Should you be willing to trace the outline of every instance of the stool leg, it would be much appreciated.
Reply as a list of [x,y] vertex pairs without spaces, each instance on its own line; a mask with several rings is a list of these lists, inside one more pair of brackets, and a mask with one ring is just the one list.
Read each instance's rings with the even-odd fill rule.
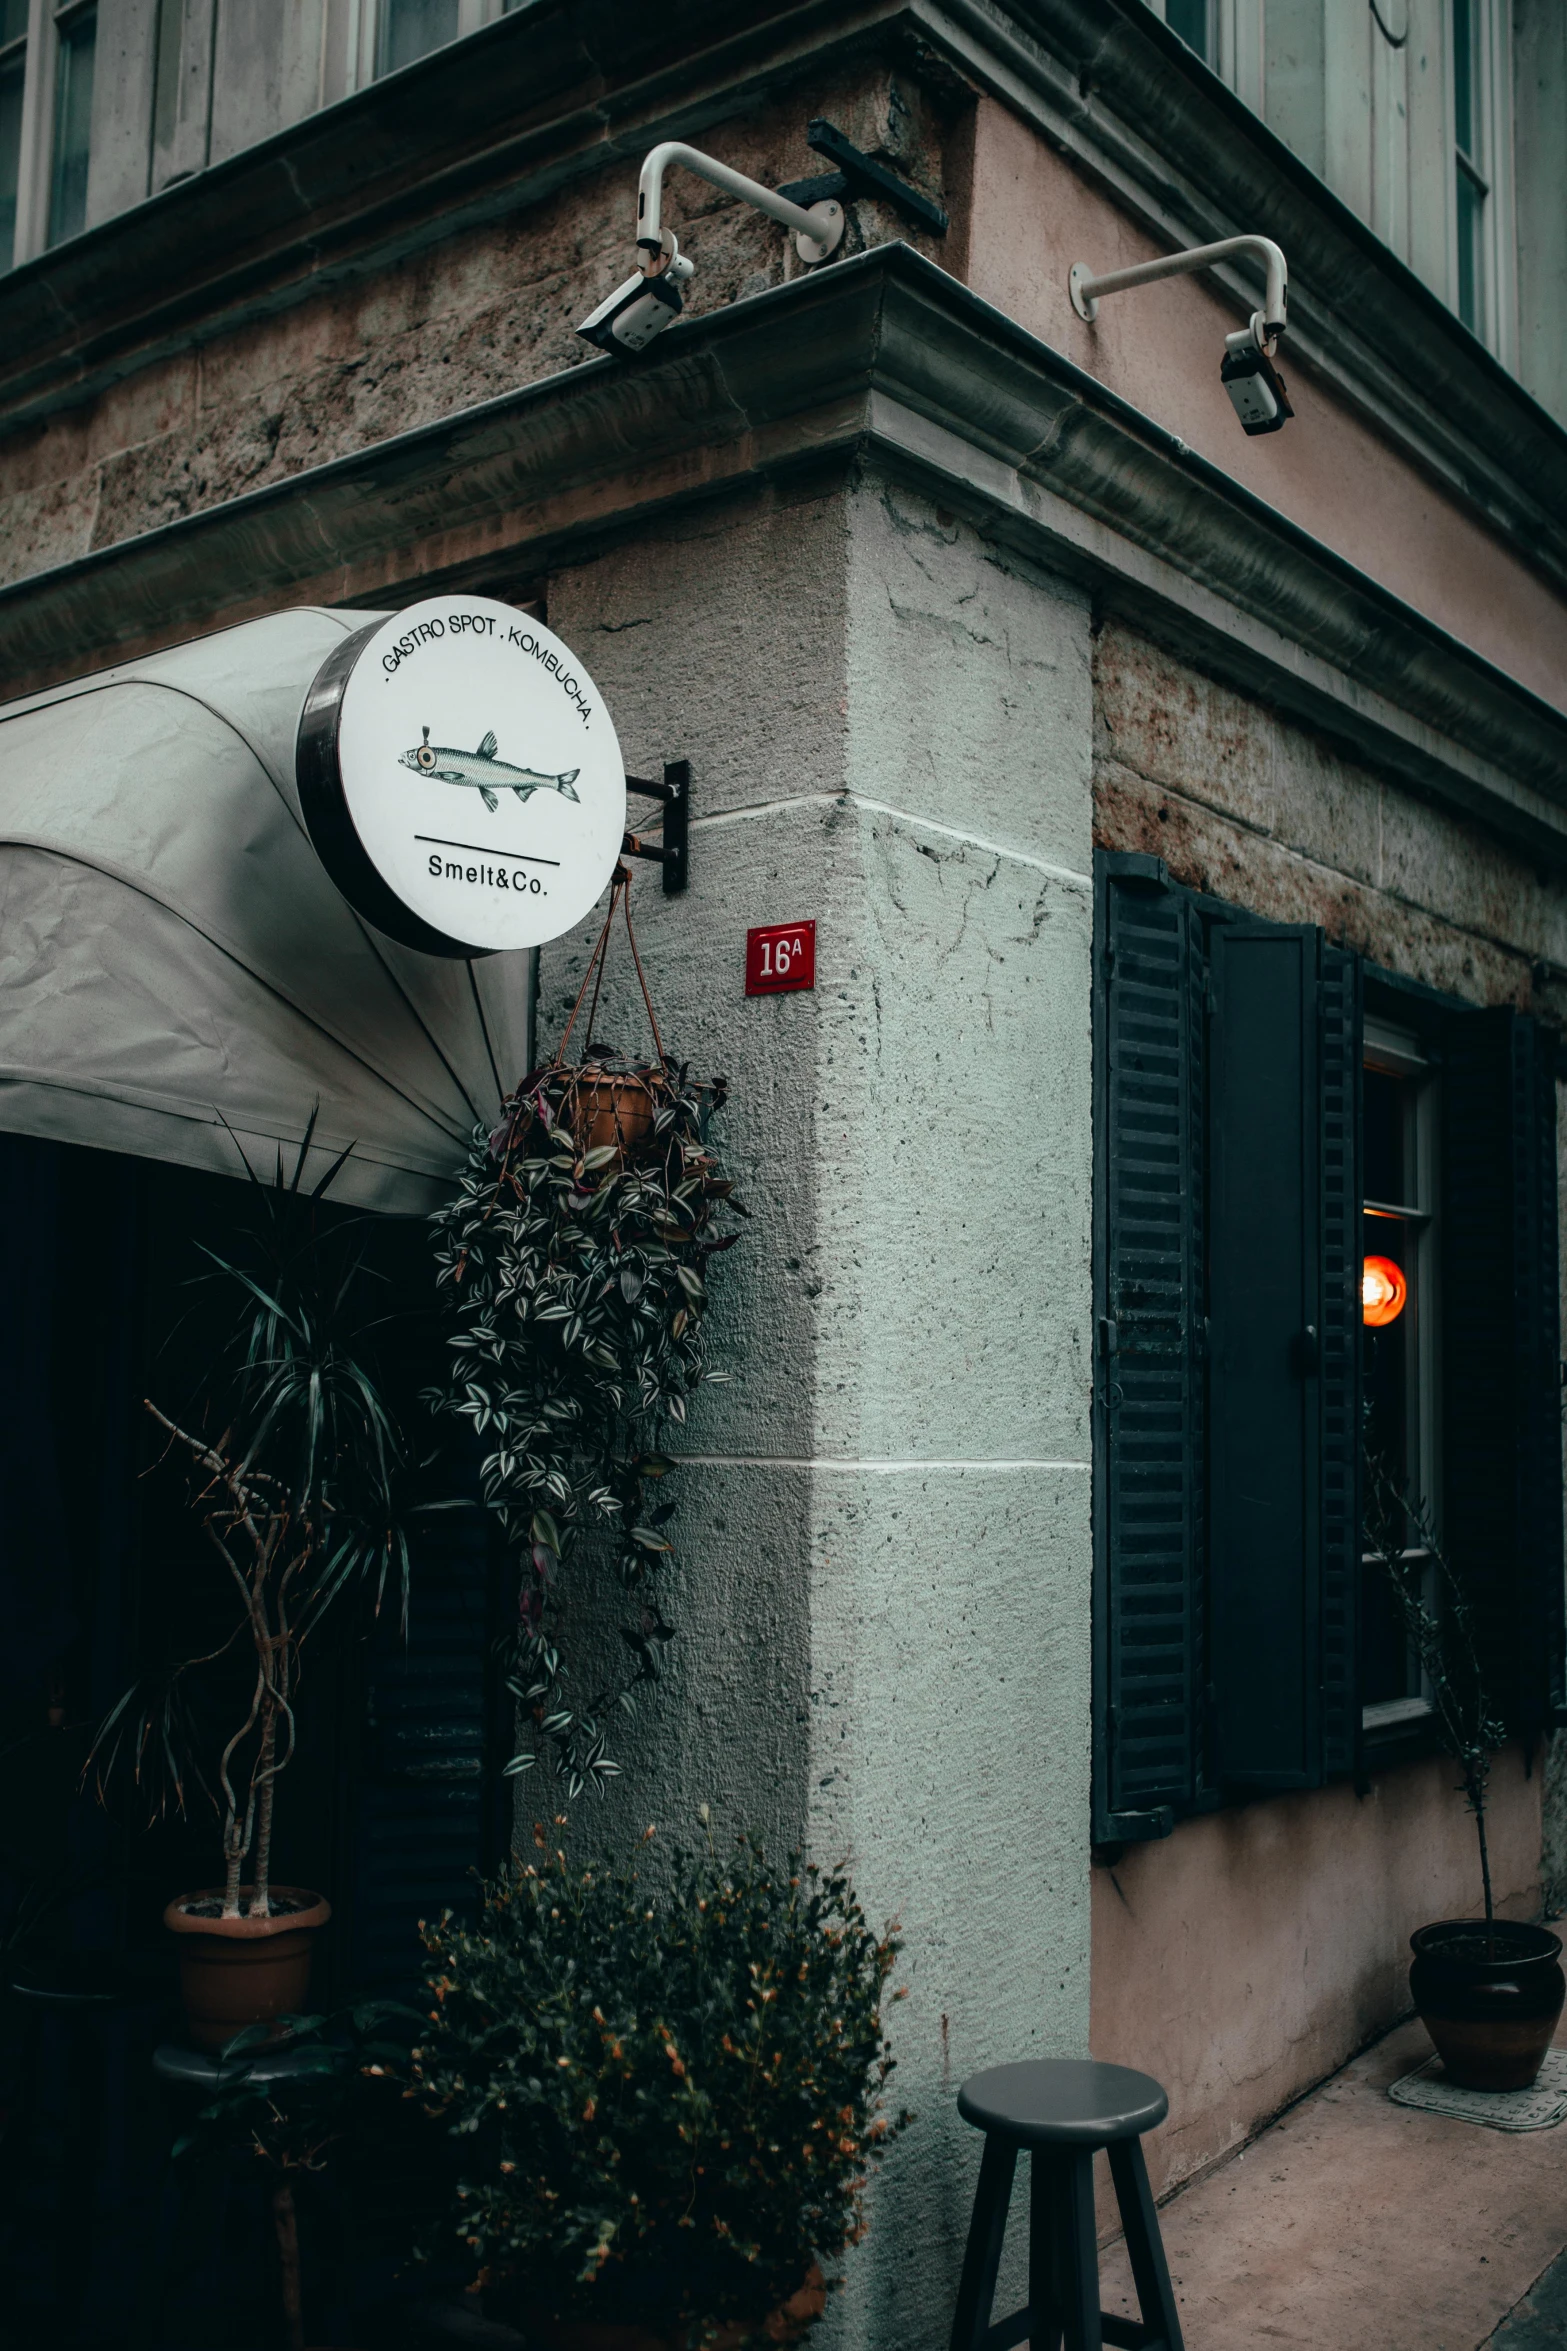
[[1111,2143],[1108,2154],[1143,2324],[1162,2336],[1164,2351],[1185,2351],[1140,2138]]
[[951,2338],[951,2351],[978,2351],[989,2327],[1016,2163],[1016,2145],[987,2133],[963,2263]]
[[1091,2152],[1049,2154],[1036,2148],[1031,2161],[1030,2297],[1034,2322],[1029,2351],[1057,2351],[1064,2341],[1065,2351],[1102,2351]]

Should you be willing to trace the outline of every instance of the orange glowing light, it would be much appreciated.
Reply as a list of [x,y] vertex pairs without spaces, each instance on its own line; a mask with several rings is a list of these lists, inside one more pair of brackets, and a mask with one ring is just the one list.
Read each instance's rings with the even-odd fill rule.
[[1395,1321],[1405,1306],[1408,1286],[1404,1272],[1395,1262],[1384,1256],[1367,1256],[1363,1261],[1362,1284],[1362,1303],[1363,1321],[1368,1327],[1381,1328]]

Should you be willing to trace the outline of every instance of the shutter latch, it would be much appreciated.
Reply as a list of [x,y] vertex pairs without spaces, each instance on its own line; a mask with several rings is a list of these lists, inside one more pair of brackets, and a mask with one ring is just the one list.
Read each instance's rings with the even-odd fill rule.
[[1298,1337],[1297,1345],[1298,1366],[1302,1376],[1308,1378],[1316,1376],[1320,1370],[1320,1345],[1317,1327],[1308,1324]]
[[1101,1317],[1098,1324],[1099,1350],[1101,1357],[1106,1359],[1116,1354],[1118,1350],[1118,1335],[1116,1322],[1110,1317]]

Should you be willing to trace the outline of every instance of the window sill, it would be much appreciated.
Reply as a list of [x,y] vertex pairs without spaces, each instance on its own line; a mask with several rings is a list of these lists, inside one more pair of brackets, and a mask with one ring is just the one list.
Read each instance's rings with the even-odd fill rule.
[[1434,1718],[1431,1702],[1419,1696],[1368,1704],[1362,1711],[1362,1729],[1368,1739],[1386,1731],[1403,1728],[1414,1723],[1428,1723]]
[[1364,1777],[1421,1759],[1437,1750],[1435,1713],[1429,1701],[1418,1697],[1369,1705],[1362,1710],[1362,1760]]

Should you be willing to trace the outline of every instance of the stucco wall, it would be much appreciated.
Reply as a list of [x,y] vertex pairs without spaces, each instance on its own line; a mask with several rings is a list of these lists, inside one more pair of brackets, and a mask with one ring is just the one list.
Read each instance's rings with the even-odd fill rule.
[[1243,437],[1218,376],[1224,335],[1242,321],[1203,279],[1176,278],[1105,299],[1092,326],[1078,319],[1070,304],[1067,274],[1077,260],[1103,272],[1153,258],[1159,249],[1116,205],[1005,107],[981,98],[974,119],[968,280],[975,291],[1077,362],[1310,532],[1549,700],[1567,704],[1567,666],[1560,599],[1510,546],[1440,494],[1301,362],[1286,340],[1280,359],[1297,414],[1281,434]]
[[[626,1777],[581,1829],[622,1850],[647,1820],[688,1839],[707,1800],[721,1836],[742,1823],[850,1865],[871,1916],[901,1921],[908,1999],[893,2012],[898,2092],[919,2118],[894,2155],[832,2324],[854,2344],[944,2342],[979,2148],[952,2105],[964,2074],[1007,2056],[1084,2050],[1088,2031],[1088,1526],[1090,641],[1085,599],[1002,567],[953,520],[873,480],[712,511],[556,576],[549,618],[581,654],[616,711],[631,766],[684,753],[696,772],[692,888],[673,903],[642,881],[636,919],[670,1045],[732,1080],[722,1131],[754,1220],[715,1274],[719,1355],[735,1384],[711,1391],[689,1426],[671,1683],[625,1736]],[[811,914],[819,925],[815,992],[747,1002],[742,991],[746,926]],[[540,1017],[549,1043],[589,941],[583,934],[544,954]],[[612,990],[606,1033],[635,1042],[634,997]]]
[[[1472,1910],[1478,1899],[1473,1830],[1448,1766],[1434,1760],[1375,1773],[1365,1798],[1348,1785],[1215,1813],[1094,1873],[1094,2051],[1148,2067],[1171,2090],[1172,2120],[1149,2151],[1156,2178],[1170,2185],[1230,2146],[1406,2010],[1407,1934],[1430,1918]],[[1161,855],[1179,881],[1277,920],[1315,922],[1378,965],[1479,1003],[1513,1003],[1559,1021],[1567,1007],[1567,891],[1562,882],[1260,704],[1208,678],[1141,636],[1112,623],[1095,646],[1095,830],[1100,845]],[[1492,1833],[1500,1897],[1515,1914],[1538,1914],[1541,1872],[1543,1756],[1530,1777],[1511,1751],[1494,1776]]]
[[[1170,2093],[1170,2120],[1147,2144],[1156,2194],[1210,2162],[1408,2012],[1408,1935],[1432,1919],[1473,1914],[1481,1903],[1475,1829],[1449,1763],[1435,1757],[1375,1775],[1365,1797],[1344,1780],[1322,1791],[1236,1807],[1180,1824],[1169,1840],[1127,1848],[1115,1865],[1093,1870],[1093,2047],[1096,2055],[1145,2068]],[[1520,1750],[1510,1747],[1494,1766],[1488,1834],[1498,1907],[1512,1917],[1538,1916],[1541,1772],[1526,1776]]]

